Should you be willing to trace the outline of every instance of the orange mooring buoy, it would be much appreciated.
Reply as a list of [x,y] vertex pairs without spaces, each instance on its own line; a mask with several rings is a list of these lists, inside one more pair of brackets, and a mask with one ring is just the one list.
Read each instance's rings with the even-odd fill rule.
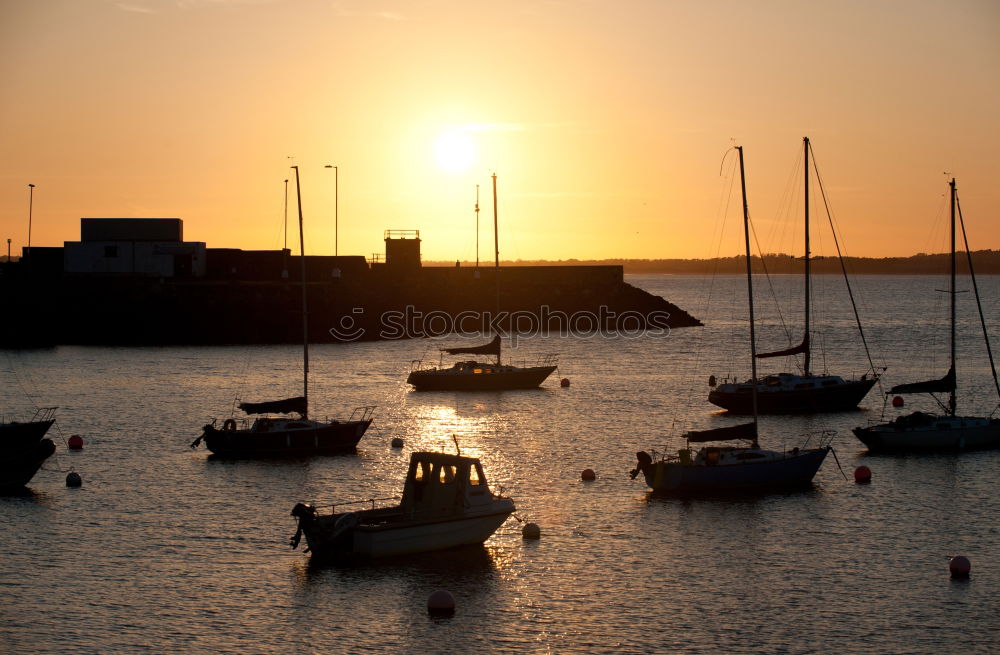
[[68,445],[69,449],[76,450],[82,449],[84,444],[82,437],[79,435],[72,435],[68,440]]
[[592,481],[596,479],[596,474],[592,469],[588,468],[582,471],[581,475],[581,479],[585,481]]
[[871,482],[872,473],[869,467],[863,465],[856,468],[854,472],[854,476],[856,484],[866,484]]
[[560,381],[560,385],[562,388],[566,388],[570,386],[570,380],[567,378],[562,378]]
[[892,402],[892,406],[896,408],[904,407],[905,402],[902,396],[898,396],[893,397]]

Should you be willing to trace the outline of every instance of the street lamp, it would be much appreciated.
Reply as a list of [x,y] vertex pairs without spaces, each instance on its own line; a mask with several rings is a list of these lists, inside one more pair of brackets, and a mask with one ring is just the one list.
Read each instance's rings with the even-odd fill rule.
[[335,172],[335,256],[339,256],[339,228],[338,224],[339,220],[339,193],[338,189],[339,185],[339,171],[337,166],[327,164],[324,168],[332,168]]
[[29,221],[28,232],[27,249],[30,254],[31,247],[31,234],[32,220],[33,198],[33,190],[35,185],[29,183]]

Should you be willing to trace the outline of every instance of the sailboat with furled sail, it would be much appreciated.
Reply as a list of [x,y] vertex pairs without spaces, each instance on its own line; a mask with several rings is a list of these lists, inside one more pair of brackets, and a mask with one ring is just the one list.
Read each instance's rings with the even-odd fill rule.
[[[785,490],[808,486],[821,466],[830,449],[827,436],[821,437],[818,446],[797,448],[785,451],[762,449],[758,440],[758,385],[750,384],[749,393],[753,422],[701,431],[691,431],[683,435],[688,443],[674,455],[665,454],[655,458],[645,451],[637,452],[638,466],[629,473],[633,479],[642,473],[648,486],[656,492],[676,494],[713,493],[753,490]],[[737,145],[742,189],[748,290],[752,382],[757,380],[753,281],[750,253],[749,218],[742,147]],[[749,442],[749,445],[704,445],[695,453],[690,444],[735,441]]]
[[[302,290],[303,354],[303,395],[282,400],[254,403],[240,403],[239,408],[249,415],[258,417],[252,420],[229,418],[220,423],[217,418],[203,428],[203,433],[190,445],[196,449],[202,441],[213,454],[222,457],[262,457],[337,453],[354,450],[372,422],[373,406],[357,407],[348,419],[322,421],[309,418],[308,372],[309,365],[306,267],[303,222],[298,166],[291,166],[295,170],[299,220]],[[270,414],[281,414],[285,416],[274,417]]]
[[[496,335],[489,343],[477,346],[445,348],[440,349],[442,354],[493,355],[495,362],[460,361],[449,367],[424,367],[422,360],[414,360],[411,364],[411,369],[406,382],[419,391],[484,391],[530,389],[539,387],[557,368],[554,355],[548,355],[532,366],[519,366],[501,363],[501,335]],[[497,210],[496,177],[495,173],[492,177],[493,191],[495,253],[495,271],[497,302],[497,314],[499,317],[499,251],[497,235]]]
[[[847,380],[840,376],[814,373],[811,368],[811,292],[809,194],[811,144],[809,138],[804,137],[805,248],[804,265],[804,333],[802,342],[796,346],[776,351],[756,354],[756,358],[761,359],[803,355],[802,373],[785,372],[767,376],[755,382],[727,382],[720,384],[708,393],[710,402],[733,413],[750,414],[753,393],[757,396],[757,412],[762,413],[801,413],[845,410],[855,408],[877,382],[878,375],[874,367],[859,379]],[[867,342],[855,307],[858,328],[867,352]],[[848,280],[848,291],[854,304],[853,294]]]
[[1000,447],[1000,418],[994,417],[1000,406],[988,417],[959,416],[957,410],[956,341],[956,267],[956,207],[961,221],[969,269],[996,391],[1000,398],[1000,385],[993,357],[965,230],[957,195],[956,183],[953,178],[950,182],[951,222],[950,292],[950,369],[941,379],[895,385],[886,394],[929,394],[937,400],[934,393],[945,393],[949,395],[947,405],[938,401],[944,413],[937,415],[919,411],[900,416],[889,422],[854,428],[854,435],[873,452],[954,451]]

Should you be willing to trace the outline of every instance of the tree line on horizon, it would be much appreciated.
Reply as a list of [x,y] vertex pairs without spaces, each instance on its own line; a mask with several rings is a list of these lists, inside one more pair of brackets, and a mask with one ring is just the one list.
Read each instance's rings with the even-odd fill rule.
[[[745,255],[702,259],[637,259],[615,258],[608,259],[524,260],[501,261],[501,266],[571,266],[620,265],[627,274],[661,273],[670,274],[740,274],[745,272]],[[945,275],[949,272],[950,253],[931,254],[919,253],[911,256],[875,258],[867,257],[843,257],[844,264],[849,274]],[[753,256],[754,271],[766,271],[772,274],[801,274],[803,269],[802,256],[767,252],[763,257]],[[973,265],[977,274],[1000,274],[1000,250],[972,250]],[[813,256],[811,260],[811,271],[816,274],[842,274],[840,258],[831,256]],[[958,255],[957,270],[959,274],[968,274],[967,255],[961,251]],[[424,261],[425,266],[455,266],[454,262]],[[474,262],[460,262],[461,266],[475,266]],[[480,267],[491,267],[493,263],[480,262]]]

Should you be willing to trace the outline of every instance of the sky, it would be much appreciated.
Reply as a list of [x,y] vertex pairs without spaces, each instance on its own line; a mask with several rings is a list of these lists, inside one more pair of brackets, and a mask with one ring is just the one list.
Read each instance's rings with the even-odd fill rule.
[[[419,229],[425,260],[476,259],[476,194],[479,189],[479,257],[493,259],[492,173],[496,173],[501,259],[701,258],[742,252],[730,149],[744,146],[750,211],[765,252],[801,252],[800,237],[783,222],[801,223],[801,138],[809,136],[847,255],[880,257],[939,251],[948,175],[955,175],[973,249],[1000,249],[1000,169],[1000,3],[995,0],[849,0],[818,2],[774,0],[530,0],[505,2],[414,0],[0,0],[0,239],[11,239],[14,255],[27,243],[30,217],[32,246],[56,246],[79,239],[80,217],[176,217],[184,220],[184,238],[214,247],[282,248],[288,178],[288,246],[297,249],[294,164],[299,166],[307,254],[369,255],[382,252],[384,229]],[[817,254],[832,253],[833,239],[814,239]]]

